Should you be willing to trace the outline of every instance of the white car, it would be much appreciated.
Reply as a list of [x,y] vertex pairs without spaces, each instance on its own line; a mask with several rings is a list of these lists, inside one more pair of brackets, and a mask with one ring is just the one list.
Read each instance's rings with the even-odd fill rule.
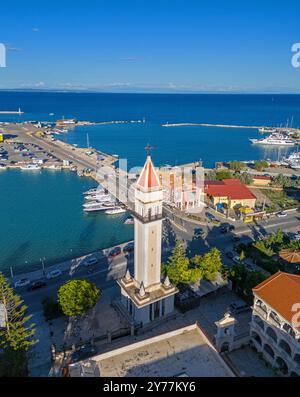
[[240,256],[235,256],[231,259],[236,263],[241,263]]
[[16,288],[19,287],[23,287],[29,285],[31,281],[28,279],[25,278],[21,279],[15,282],[15,286]]
[[62,275],[62,271],[58,269],[51,271],[47,274],[47,279],[52,279],[58,277]]
[[300,241],[300,234],[298,233],[294,235],[293,240],[298,241]]
[[82,265],[86,266],[86,267],[94,265],[98,263],[98,259],[95,257],[93,256],[85,258],[82,262]]
[[279,212],[278,214],[277,212],[277,217],[282,218],[282,217],[286,217],[287,215],[287,213],[285,212]]

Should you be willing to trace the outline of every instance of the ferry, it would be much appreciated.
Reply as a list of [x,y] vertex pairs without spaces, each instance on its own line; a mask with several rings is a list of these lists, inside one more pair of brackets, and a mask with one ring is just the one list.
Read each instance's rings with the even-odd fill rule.
[[274,133],[263,139],[249,139],[252,144],[272,145],[281,146],[293,146],[297,143],[295,141],[291,139],[284,135],[276,133]]
[[28,165],[21,166],[20,169],[25,170],[39,170],[42,168],[39,165],[35,164],[26,164]]
[[104,213],[108,215],[112,215],[124,213],[127,211],[125,209],[120,207],[116,207],[116,208],[104,211],[106,212]]

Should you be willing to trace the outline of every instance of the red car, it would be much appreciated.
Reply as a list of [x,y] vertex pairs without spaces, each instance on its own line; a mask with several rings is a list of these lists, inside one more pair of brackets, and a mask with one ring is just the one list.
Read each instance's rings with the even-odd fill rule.
[[111,257],[115,257],[121,254],[121,249],[120,247],[116,247],[110,251],[109,256]]

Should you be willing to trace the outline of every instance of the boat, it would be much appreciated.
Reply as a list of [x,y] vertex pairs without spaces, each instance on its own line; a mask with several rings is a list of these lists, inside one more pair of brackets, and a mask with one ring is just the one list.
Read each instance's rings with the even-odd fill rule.
[[123,224],[130,225],[134,224],[134,218],[130,216],[124,220]]
[[124,213],[126,212],[126,209],[119,207],[115,207],[114,209],[110,209],[105,211],[105,214],[110,215],[114,215]]
[[115,207],[115,205],[114,204],[109,207],[109,208],[105,206],[104,206],[100,203],[96,203],[98,204],[91,207],[85,208],[84,207],[84,211],[87,212],[105,211],[107,211],[109,209],[114,209]]
[[274,127],[261,127],[260,129],[259,127],[259,132],[264,133],[276,133],[277,131],[278,130]]
[[106,201],[95,201],[84,204],[83,205],[84,208],[90,208],[95,207],[100,205],[104,207],[108,207],[115,206],[116,203],[114,201],[108,200]]
[[102,187],[98,187],[96,188],[92,188],[89,190],[83,193],[85,195],[89,195],[97,193],[104,192],[104,189]]
[[250,140],[252,144],[270,145],[283,146],[293,146],[297,143],[292,139],[282,134],[274,133],[263,139],[248,139]]
[[55,164],[48,166],[47,169],[52,170],[61,170],[61,166],[60,165],[56,165]]
[[294,151],[296,152],[291,153],[291,154],[283,160],[288,161],[300,160],[300,152],[298,151]]
[[300,168],[300,159],[298,160],[291,161],[290,164],[289,162],[290,167],[296,170],[299,170]]
[[39,170],[42,168],[39,165],[35,164],[26,164],[28,165],[21,166],[20,169],[25,170]]
[[99,193],[87,195],[84,196],[85,200],[90,201],[96,200],[100,200],[111,199],[111,197],[110,195],[103,192],[99,192]]

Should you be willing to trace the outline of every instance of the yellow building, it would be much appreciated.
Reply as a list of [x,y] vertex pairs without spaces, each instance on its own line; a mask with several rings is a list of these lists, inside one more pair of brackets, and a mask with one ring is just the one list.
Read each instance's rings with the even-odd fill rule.
[[253,185],[265,187],[266,186],[270,186],[272,180],[271,176],[263,175],[257,175],[253,177]]
[[256,201],[256,196],[238,179],[226,179],[222,181],[205,181],[204,187],[204,191],[206,195],[210,200],[214,207],[224,207],[230,209],[238,206],[254,208]]

